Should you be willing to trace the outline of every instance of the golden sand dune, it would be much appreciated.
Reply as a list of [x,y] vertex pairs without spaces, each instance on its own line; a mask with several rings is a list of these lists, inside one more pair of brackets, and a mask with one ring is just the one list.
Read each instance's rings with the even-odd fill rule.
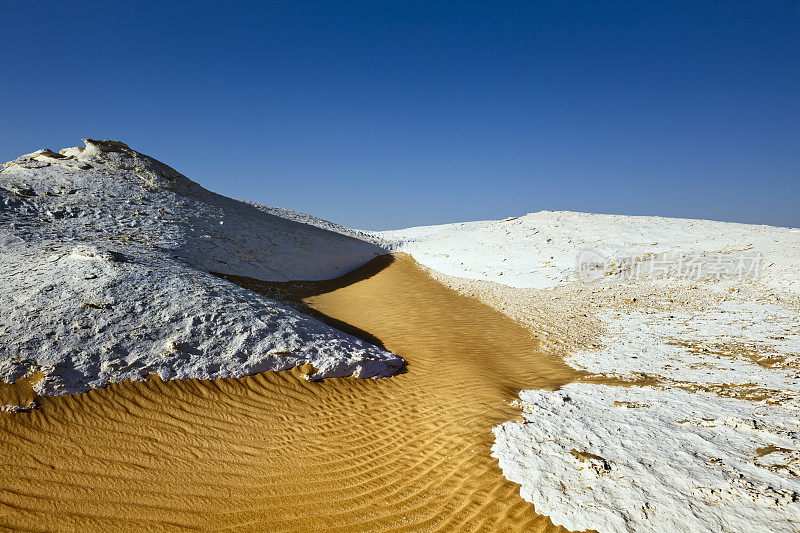
[[540,352],[530,332],[493,309],[450,290],[425,274],[411,258],[386,256],[345,277],[330,282],[269,284],[239,278],[237,283],[271,294],[279,292],[302,299],[314,313],[343,329],[370,339],[407,359],[406,372],[385,380],[330,379],[311,383],[302,378],[307,369],[257,375],[245,379],[128,382],[74,396],[40,398],[38,410],[0,415],[0,526],[32,530],[90,530],[206,528],[244,530],[474,530],[556,530],[547,518],[535,514],[532,506],[519,497],[518,486],[504,479],[490,454],[492,426],[518,416],[510,402],[522,388],[554,387],[583,377],[557,359]]

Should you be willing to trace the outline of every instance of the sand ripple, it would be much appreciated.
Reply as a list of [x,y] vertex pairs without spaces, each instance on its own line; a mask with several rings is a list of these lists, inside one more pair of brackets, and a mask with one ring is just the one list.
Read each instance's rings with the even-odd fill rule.
[[302,379],[308,368],[239,379],[129,382],[73,396],[39,398],[39,409],[0,416],[0,525],[20,529],[165,529],[230,528],[238,530],[410,530],[557,530],[519,496],[519,486],[504,479],[490,452],[493,425],[519,416],[509,403],[522,388],[553,387],[583,378],[556,358],[540,353],[530,333],[497,311],[444,287],[421,271],[411,259],[382,259],[336,282],[278,285],[238,279],[240,284],[266,292],[282,291],[301,298],[320,316],[328,316],[333,324],[378,341],[408,361],[406,372],[386,380],[329,379],[318,383]]

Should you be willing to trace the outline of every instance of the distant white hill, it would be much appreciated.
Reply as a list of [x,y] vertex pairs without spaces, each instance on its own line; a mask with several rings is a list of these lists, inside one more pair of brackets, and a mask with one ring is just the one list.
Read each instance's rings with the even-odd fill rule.
[[547,288],[575,281],[576,254],[583,249],[595,250],[612,262],[628,256],[639,257],[680,252],[703,256],[714,254],[727,254],[732,257],[741,252],[761,253],[764,258],[759,276],[760,282],[778,288],[800,293],[800,278],[797,274],[800,263],[800,229],[699,220],[643,216],[606,215],[564,211],[543,211],[496,221],[482,221],[418,227],[374,233],[377,237],[388,240],[393,250],[407,252],[419,262],[444,274],[491,281],[522,288]]

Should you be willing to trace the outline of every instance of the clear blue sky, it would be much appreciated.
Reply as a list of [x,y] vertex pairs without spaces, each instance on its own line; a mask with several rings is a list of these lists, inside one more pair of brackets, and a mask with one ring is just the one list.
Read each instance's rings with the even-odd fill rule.
[[800,227],[800,2],[693,2],[312,2],[79,2],[0,3],[0,159],[7,160],[42,147],[56,149],[80,144],[80,137],[116,138],[177,168],[206,187],[226,195],[299,210],[351,226],[375,229],[505,217],[544,209],[702,218]]

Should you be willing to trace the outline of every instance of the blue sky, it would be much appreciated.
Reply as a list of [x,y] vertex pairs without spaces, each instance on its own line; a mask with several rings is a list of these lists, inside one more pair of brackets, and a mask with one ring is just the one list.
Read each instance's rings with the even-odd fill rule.
[[506,217],[545,209],[699,218],[800,227],[800,2],[158,2],[0,3],[0,159],[7,160],[42,147],[55,149],[80,144],[80,137],[116,138],[169,164],[206,187],[229,196],[299,210],[351,226],[376,229]]

